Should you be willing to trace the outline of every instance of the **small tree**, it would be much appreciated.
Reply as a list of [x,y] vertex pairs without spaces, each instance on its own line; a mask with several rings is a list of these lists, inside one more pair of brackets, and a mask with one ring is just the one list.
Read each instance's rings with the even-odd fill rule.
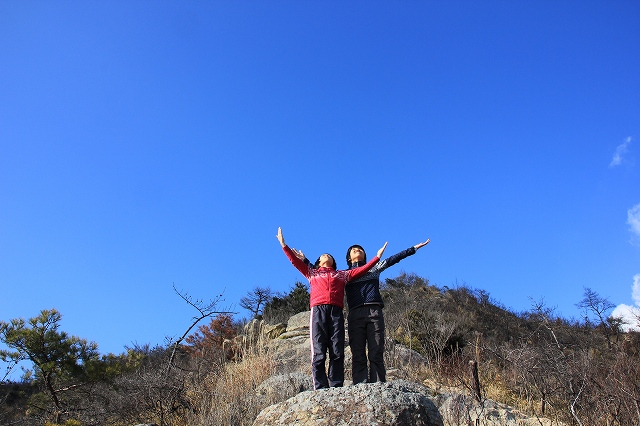
[[264,307],[264,319],[269,323],[286,322],[292,316],[300,312],[306,311],[310,309],[310,296],[308,286],[301,282],[296,282],[288,294],[279,294],[271,299]]
[[41,314],[26,321],[22,318],[14,319],[9,322],[0,322],[0,341],[6,345],[10,350],[0,350],[0,358],[6,362],[17,362],[26,360],[32,362],[35,374],[36,380],[42,384],[50,401],[50,406],[38,406],[34,407],[45,411],[53,416],[55,422],[59,423],[62,415],[67,413],[68,409],[62,396],[65,392],[77,387],[89,381],[89,369],[92,364],[99,361],[99,356],[96,343],[87,341],[58,330],[61,315],[56,309],[41,311]]
[[224,341],[235,337],[237,333],[232,321],[231,315],[227,314],[219,314],[207,325],[200,326],[196,332],[186,338],[186,342],[190,345],[190,350],[192,354],[204,359],[215,360],[215,354],[220,354],[222,350]]
[[240,302],[240,306],[245,309],[249,311],[253,314],[254,318],[259,317],[262,313],[263,309],[273,298],[273,291],[268,287],[256,287],[244,297],[241,298]]
[[575,305],[579,308],[582,309],[584,313],[585,321],[590,322],[591,317],[594,316],[598,323],[597,325],[604,326],[607,322],[608,312],[616,306],[606,298],[601,296],[590,288],[584,288],[583,299]]
[[610,349],[611,347],[611,336],[615,333],[620,331],[620,324],[614,321],[609,321],[609,313],[616,306],[606,298],[601,296],[590,288],[584,288],[583,299],[575,305],[583,311],[586,325],[588,326],[592,324],[591,319],[594,316],[597,323],[596,327],[602,330]]

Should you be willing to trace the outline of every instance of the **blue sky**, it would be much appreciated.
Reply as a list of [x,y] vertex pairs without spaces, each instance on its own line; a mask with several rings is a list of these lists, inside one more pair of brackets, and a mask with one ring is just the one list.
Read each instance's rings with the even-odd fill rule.
[[158,2],[1,1],[0,14],[0,320],[33,316],[54,307],[63,313],[62,330],[98,343],[101,351],[119,353],[134,342],[155,344],[183,333],[196,312],[175,295],[172,285],[203,301],[224,294],[218,308],[249,315],[238,306],[239,299],[258,285],[286,293],[302,277],[286,260],[274,235],[280,225],[290,246],[303,249],[309,257],[332,252],[343,269],[345,248],[357,242],[371,255],[388,240],[387,256],[429,238],[432,243],[384,274],[413,272],[440,286],[468,285],[485,291],[508,308],[522,312],[541,298],[561,316],[577,317],[584,286],[631,310],[640,303],[640,48],[640,4],[636,1],[487,1],[353,2],[263,1]]

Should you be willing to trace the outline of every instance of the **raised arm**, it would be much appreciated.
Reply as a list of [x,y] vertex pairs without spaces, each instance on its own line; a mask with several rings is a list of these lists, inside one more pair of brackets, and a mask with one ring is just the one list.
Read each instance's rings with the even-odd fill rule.
[[425,241],[417,244],[411,247],[389,257],[379,262],[375,269],[380,272],[396,264],[405,258],[414,254],[415,254],[418,249],[426,245],[430,242],[430,238]]
[[279,226],[277,236],[277,238],[280,243],[283,250],[285,254],[290,261],[305,277],[309,278],[310,274],[309,273],[310,268],[301,260],[297,257],[295,253],[286,244],[283,235],[282,230]]

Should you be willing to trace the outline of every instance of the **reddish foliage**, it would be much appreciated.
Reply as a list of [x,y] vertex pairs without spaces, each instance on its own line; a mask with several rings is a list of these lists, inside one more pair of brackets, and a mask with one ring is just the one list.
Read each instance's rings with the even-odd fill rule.
[[199,327],[197,332],[187,337],[185,341],[189,344],[193,354],[199,356],[204,356],[219,353],[223,346],[223,342],[227,339],[233,339],[237,334],[232,322],[231,316],[227,314],[220,314],[212,319],[210,323]]

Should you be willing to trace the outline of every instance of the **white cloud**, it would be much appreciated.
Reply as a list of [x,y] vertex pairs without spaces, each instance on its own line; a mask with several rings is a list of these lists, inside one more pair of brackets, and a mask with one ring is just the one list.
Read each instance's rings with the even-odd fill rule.
[[627,153],[630,144],[632,139],[629,135],[624,141],[624,142],[617,147],[609,166],[609,167],[613,167],[617,166],[621,164],[623,160],[623,155]]
[[630,225],[630,231],[634,234],[640,237],[640,203],[629,209],[627,213],[628,215],[627,223]]
[[636,274],[634,277],[634,282],[632,288],[632,297],[636,305],[636,306],[640,307],[640,274]]
[[634,300],[635,306],[631,306],[624,304],[618,305],[613,311],[611,315],[613,317],[624,319],[625,324],[622,328],[626,331],[632,330],[636,331],[640,331],[640,274],[636,274],[633,278],[634,281],[632,287],[632,299]]
[[614,310],[611,315],[613,317],[622,319],[624,323],[621,328],[625,331],[640,331],[640,328],[638,318],[640,318],[640,308],[623,304],[617,306]]

